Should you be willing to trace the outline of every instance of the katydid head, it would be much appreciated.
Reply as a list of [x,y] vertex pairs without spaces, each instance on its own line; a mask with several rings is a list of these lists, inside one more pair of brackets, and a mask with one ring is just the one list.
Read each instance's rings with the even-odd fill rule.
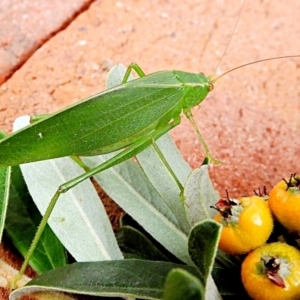
[[[207,87],[209,92],[213,91],[214,87],[214,84],[215,80],[212,80],[214,79],[210,76],[205,77],[207,78]],[[203,72],[202,74],[201,72],[200,74],[204,76]]]
[[203,100],[207,97],[208,93],[212,91],[214,88],[213,82],[211,81],[209,77],[204,76],[203,74],[199,74],[201,78],[205,78],[205,81],[200,83],[195,83],[195,84],[191,89],[187,90],[184,101],[185,102],[184,107],[184,108],[191,109],[196,106],[199,106]]
[[202,73],[192,73],[184,72],[176,70],[172,72],[180,85],[180,87],[184,92],[183,96],[181,100],[182,105],[182,109],[189,110],[198,105],[206,98],[209,92],[213,90],[213,84],[209,77],[206,76]]

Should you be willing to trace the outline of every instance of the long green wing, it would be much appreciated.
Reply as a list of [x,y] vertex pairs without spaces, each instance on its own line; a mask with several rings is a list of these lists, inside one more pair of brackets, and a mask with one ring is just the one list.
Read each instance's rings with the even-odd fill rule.
[[131,144],[140,137],[146,135],[154,130],[160,121],[168,122],[175,109],[177,114],[180,114],[179,100],[184,96],[184,90],[170,86],[164,87],[144,86],[140,84],[136,87],[132,81],[91,97],[38,122],[33,124],[1,141],[0,146],[0,166],[16,165],[22,163],[72,155],[94,155],[112,152],[127,146]]
[[164,127],[175,117],[179,115],[183,108],[190,108],[203,100],[208,92],[206,84],[208,80],[204,75],[174,71],[162,71],[128,82],[90,97],[33,124],[19,131],[0,142],[0,167],[53,158],[74,155],[93,155],[109,153],[132,144],[139,139],[150,134],[159,127]]

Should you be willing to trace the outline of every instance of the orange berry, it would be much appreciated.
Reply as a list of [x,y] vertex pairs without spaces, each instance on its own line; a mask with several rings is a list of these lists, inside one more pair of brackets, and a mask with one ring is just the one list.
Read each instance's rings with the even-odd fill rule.
[[269,198],[269,205],[271,210],[278,221],[286,228],[291,231],[300,232],[300,178],[296,177],[295,174],[292,174],[289,181],[283,180],[276,184],[270,193]]
[[253,196],[251,197],[243,197],[239,199],[231,200],[233,199],[227,199],[231,202],[227,208],[223,199],[220,200],[216,205],[216,207],[219,212],[214,219],[223,225],[221,236],[219,244],[219,248],[228,253],[233,254],[241,254],[246,253],[264,244],[271,234],[273,227],[273,218],[267,202],[263,199],[257,196]]
[[267,244],[250,252],[243,262],[241,272],[242,281],[246,290],[251,298],[255,300],[300,300],[300,252],[295,248],[284,243],[270,243],[272,244]]

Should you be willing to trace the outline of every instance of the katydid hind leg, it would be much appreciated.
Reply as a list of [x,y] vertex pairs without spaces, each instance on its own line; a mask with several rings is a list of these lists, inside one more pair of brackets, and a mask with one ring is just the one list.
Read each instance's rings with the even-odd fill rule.
[[155,151],[162,162],[165,166],[168,171],[178,186],[180,190],[180,198],[183,202],[184,201],[184,197],[183,192],[184,192],[184,188],[176,175],[167,161],[164,155],[161,151],[160,149],[157,145],[155,141],[156,140],[153,140],[152,145]]
[[144,150],[152,144],[153,142],[179,124],[181,118],[174,118],[172,122],[166,125],[165,127],[161,127],[155,130],[152,134],[139,139],[125,149],[120,152],[113,157],[108,160],[100,165],[77,177],[60,186],[61,193],[67,192],[66,191],[75,186],[86,179],[90,178],[94,175],[121,163],[133,157]]
[[136,141],[121,152],[116,155],[100,165],[77,177],[59,186],[57,190],[52,198],[50,202],[39,226],[36,233],[31,245],[25,257],[25,259],[15,281],[16,281],[23,275],[31,257],[37,245],[41,235],[45,227],[55,205],[61,194],[66,192],[73,187],[85,180],[92,177],[92,176],[112,167],[121,163],[133,157],[151,145],[153,142],[179,124],[181,118],[175,118],[172,122],[168,124],[164,127],[161,127],[156,130],[150,135],[142,138]]
[[86,172],[90,171],[90,168],[81,160],[79,156],[70,156],[71,159],[80,167]]

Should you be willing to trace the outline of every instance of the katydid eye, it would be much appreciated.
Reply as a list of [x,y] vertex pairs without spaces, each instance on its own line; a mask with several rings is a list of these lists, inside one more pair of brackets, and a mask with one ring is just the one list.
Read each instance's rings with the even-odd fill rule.
[[210,84],[209,82],[208,87],[209,92],[211,92],[214,88],[214,86],[211,82]]

